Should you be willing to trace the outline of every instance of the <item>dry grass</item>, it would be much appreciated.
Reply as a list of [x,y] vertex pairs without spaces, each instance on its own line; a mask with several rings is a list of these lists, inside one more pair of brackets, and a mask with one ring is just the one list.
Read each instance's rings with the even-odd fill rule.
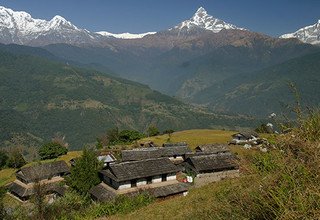
[[5,185],[15,180],[15,173],[16,169],[8,168],[9,169],[4,169],[0,171],[0,187]]
[[169,140],[169,135],[167,135],[167,134],[154,137],[144,138],[139,142],[153,141],[155,144],[160,145],[169,141],[170,140],[170,142],[187,142],[190,148],[193,149],[199,145],[203,144],[214,143],[226,143],[231,140],[231,135],[235,133],[235,131],[216,130],[202,129],[197,129],[193,130],[189,130],[176,132],[174,132],[171,136]]

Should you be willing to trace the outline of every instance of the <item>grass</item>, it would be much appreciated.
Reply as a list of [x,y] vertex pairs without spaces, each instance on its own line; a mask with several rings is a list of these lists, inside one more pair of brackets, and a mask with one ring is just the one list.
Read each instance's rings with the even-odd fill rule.
[[4,169],[0,171],[0,187],[5,185],[15,180],[15,173],[16,169],[10,168],[6,168],[8,169]]
[[199,145],[203,144],[216,143],[226,143],[231,140],[231,135],[235,133],[235,131],[218,130],[200,129],[196,129],[194,130],[187,130],[183,131],[175,132],[171,135],[170,140],[168,134],[156,136],[154,137],[145,138],[140,141],[141,142],[153,141],[155,144],[160,145],[167,142],[187,142],[190,148],[193,149]]

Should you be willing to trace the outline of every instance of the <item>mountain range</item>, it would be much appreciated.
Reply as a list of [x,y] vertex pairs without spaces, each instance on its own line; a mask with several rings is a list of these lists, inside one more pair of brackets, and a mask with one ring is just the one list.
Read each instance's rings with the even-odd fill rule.
[[273,112],[280,113],[294,100],[288,84],[294,83],[301,94],[304,103],[310,107],[317,106],[319,102],[319,61],[320,47],[314,44],[319,24],[303,30],[306,34],[293,34],[276,38],[242,28],[213,17],[201,6],[192,17],[166,30],[141,34],[114,34],[104,31],[95,33],[77,27],[60,16],[56,16],[50,21],[32,18],[30,14],[0,7],[0,50],[1,54],[0,85],[1,98],[0,106],[2,127],[0,141],[9,140],[18,135],[37,137],[47,139],[55,132],[60,131],[68,136],[74,148],[79,148],[80,144],[93,142],[95,138],[106,129],[114,126],[144,131],[148,125],[155,124],[162,129],[173,129],[244,126],[255,125],[251,119],[240,115],[248,115],[261,119]]

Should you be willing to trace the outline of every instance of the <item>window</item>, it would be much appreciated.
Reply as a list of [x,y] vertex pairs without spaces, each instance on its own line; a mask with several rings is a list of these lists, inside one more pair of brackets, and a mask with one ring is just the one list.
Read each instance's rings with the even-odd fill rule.
[[167,181],[167,174],[162,174],[161,177],[162,178],[162,182]]
[[131,180],[131,187],[136,187],[137,185],[137,180],[135,179],[133,180]]

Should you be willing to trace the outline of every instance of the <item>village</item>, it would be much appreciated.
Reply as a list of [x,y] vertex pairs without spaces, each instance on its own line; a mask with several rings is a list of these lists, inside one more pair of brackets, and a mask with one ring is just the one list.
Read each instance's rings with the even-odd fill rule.
[[[92,187],[89,192],[91,199],[96,202],[106,202],[111,201],[120,195],[134,196],[140,193],[147,193],[155,198],[165,198],[175,196],[187,196],[189,188],[197,188],[212,182],[216,182],[228,178],[234,178],[239,177],[240,173],[239,168],[239,163],[236,155],[230,151],[229,144],[242,146],[247,149],[250,146],[255,146],[263,152],[266,151],[265,144],[266,140],[261,138],[255,132],[240,132],[233,135],[229,143],[221,144],[213,143],[198,146],[192,151],[186,142],[172,143],[165,143],[161,146],[156,146],[153,142],[149,142],[142,144],[137,148],[125,150],[121,150],[121,158],[117,159],[111,152],[97,152],[97,159],[103,163],[103,167],[99,172],[100,183]],[[70,170],[77,164],[77,158],[73,158],[68,163],[64,161],[56,161],[24,167],[15,172],[16,179],[8,185],[8,194],[17,200],[24,203],[30,201],[30,198],[37,193],[37,187],[41,187],[46,195],[48,203],[52,203],[57,197],[63,196],[65,192],[69,187],[64,180],[70,174]],[[261,143],[264,143],[263,148]]]

